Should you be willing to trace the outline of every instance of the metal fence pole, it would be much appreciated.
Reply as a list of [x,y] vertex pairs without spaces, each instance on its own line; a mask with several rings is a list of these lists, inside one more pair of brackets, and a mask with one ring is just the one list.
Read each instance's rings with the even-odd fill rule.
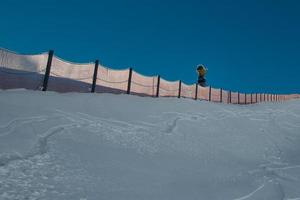
[[52,61],[54,53],[53,49],[52,51],[51,49],[48,53],[48,58],[47,62],[46,71],[44,76],[43,87],[42,91],[47,91],[49,77],[51,69]]
[[95,91],[97,77],[99,62],[99,60],[96,60],[95,63],[94,72],[93,76],[93,80],[91,92],[94,93]]
[[240,104],[240,93],[238,91],[238,104]]
[[211,85],[209,88],[209,101],[211,101]]
[[182,97],[181,96],[181,85],[182,81],[180,79],[179,84],[178,98]]
[[156,97],[159,97],[160,81],[160,75],[158,75],[157,82],[157,88],[156,93]]
[[198,98],[198,84],[196,82],[195,87],[195,100],[199,99]]
[[131,86],[132,72],[132,68],[129,68],[129,76],[128,81],[127,94],[130,94]]
[[247,104],[247,96],[246,92],[244,96],[245,98],[245,104]]
[[221,104],[223,100],[222,99],[223,90],[224,89],[220,88],[220,102]]

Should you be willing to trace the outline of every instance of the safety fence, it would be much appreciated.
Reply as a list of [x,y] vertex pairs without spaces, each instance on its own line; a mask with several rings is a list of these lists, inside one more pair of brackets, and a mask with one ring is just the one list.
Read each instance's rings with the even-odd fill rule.
[[222,88],[202,87],[197,84],[192,85],[188,85],[180,81],[171,82],[164,79],[159,76],[148,77],[138,73],[131,68],[120,70],[111,69],[101,65],[98,60],[90,63],[72,63],[56,56],[52,50],[45,53],[34,55],[23,55],[0,48],[0,89],[5,89],[24,88],[32,90],[37,90],[63,92],[88,92],[126,94],[133,94],[142,96],[161,97],[169,97],[188,98],[198,100],[205,100],[215,102],[219,102],[237,104],[250,104],[268,101],[280,101],[300,98],[300,94],[277,95],[279,94],[249,94],[223,90]]

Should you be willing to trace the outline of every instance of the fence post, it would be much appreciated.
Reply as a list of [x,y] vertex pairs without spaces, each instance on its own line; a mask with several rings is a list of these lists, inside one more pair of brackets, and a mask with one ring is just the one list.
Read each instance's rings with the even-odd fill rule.
[[251,92],[250,96],[251,100],[250,103],[253,104],[252,97],[253,97]]
[[99,62],[99,60],[96,60],[95,63],[94,72],[93,76],[93,80],[91,92],[94,93],[95,91],[97,77]]
[[47,62],[46,71],[44,76],[43,87],[42,91],[46,91],[47,89],[49,77],[52,63],[52,59],[54,54],[54,51],[52,50],[50,50],[48,54],[48,58]]
[[158,75],[157,82],[157,86],[156,97],[159,97],[159,93],[160,83],[160,75]]
[[223,90],[224,89],[220,88],[220,103],[222,103],[222,96]]
[[263,99],[264,103],[266,101],[265,96],[265,92],[263,95],[264,98]]
[[209,88],[209,101],[211,101],[211,85]]
[[258,100],[257,96],[257,93],[256,92],[256,97],[255,98],[256,102],[255,102],[256,104]]
[[244,97],[245,95],[245,104],[247,104],[247,94],[245,93]]
[[228,95],[230,105],[231,103],[231,91],[229,91],[229,97]]
[[238,91],[238,104],[240,104],[240,93]]
[[132,68],[129,68],[129,74],[128,83],[127,94],[130,94],[131,86],[132,72]]
[[179,84],[178,98],[182,97],[181,96],[181,85],[182,81],[180,79]]
[[196,84],[195,89],[195,100],[199,99],[198,98],[198,84],[196,82],[195,86]]

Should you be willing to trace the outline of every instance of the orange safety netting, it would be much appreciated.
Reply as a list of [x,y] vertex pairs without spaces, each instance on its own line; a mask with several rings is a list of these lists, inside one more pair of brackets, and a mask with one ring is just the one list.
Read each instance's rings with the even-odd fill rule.
[[80,64],[74,63],[67,61],[65,61],[59,57],[53,56],[51,69],[48,84],[48,90],[52,91],[61,92],[90,92],[93,79],[94,68],[95,64],[93,63]]
[[10,51],[5,49],[0,48],[0,89],[5,89],[22,88],[34,90],[41,89],[43,84],[44,76],[45,71],[48,57],[48,53],[44,53],[36,55],[21,55]]
[[140,74],[134,71],[132,71],[131,88],[131,93],[134,94],[138,94],[144,96],[144,95],[149,96],[156,96],[157,90],[158,77],[157,76],[153,77],[148,77]]
[[236,104],[238,103],[238,92],[231,92],[231,103]]
[[195,98],[196,86],[197,85],[187,85],[183,83],[182,82],[181,89],[181,97],[189,98],[193,98],[193,99]]
[[229,92],[225,90],[222,90],[222,102],[225,103],[229,103]]
[[[248,104],[266,101],[280,101],[300,98],[300,94],[281,95],[269,94],[248,94],[224,91],[220,89],[198,86],[196,98],[196,85],[187,85],[182,82],[180,87],[179,81],[172,82],[160,79],[159,91],[157,91],[158,83],[158,76],[151,77],[145,76],[134,71],[132,71],[130,80],[130,69],[118,70],[107,68],[99,65],[96,82],[96,92],[121,93],[129,92],[133,94],[152,96],[159,94],[159,96],[175,97],[180,96],[186,98],[195,98],[205,100],[210,100],[216,102]],[[0,48],[0,89],[24,88],[29,89],[38,90],[42,89],[45,76],[46,67],[48,59],[48,53],[44,53],[35,55],[23,55],[15,53],[5,49]],[[48,83],[48,90],[60,92],[90,92],[92,87],[95,63],[90,63],[82,64],[69,62],[53,55],[51,68]]]
[[101,66],[99,66],[98,71],[97,77],[96,92],[107,93],[127,93],[129,74],[129,69],[121,70],[115,70]]
[[160,81],[159,96],[166,97],[177,97],[179,93],[179,81],[175,81],[173,82],[167,81],[161,78]]
[[198,99],[207,100],[208,102],[209,98],[209,87],[204,87],[198,86]]
[[219,89],[211,88],[211,101],[218,102],[222,101],[221,100],[220,97],[222,96],[220,94],[221,90]]

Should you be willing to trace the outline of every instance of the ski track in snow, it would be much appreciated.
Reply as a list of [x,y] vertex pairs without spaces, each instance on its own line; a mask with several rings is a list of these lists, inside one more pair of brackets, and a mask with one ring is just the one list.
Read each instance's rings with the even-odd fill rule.
[[5,125],[0,126],[0,137],[3,136],[5,136],[13,132],[16,128],[25,124],[27,124],[35,122],[39,122],[46,121],[48,118],[45,116],[34,116],[36,117],[18,118],[14,119],[9,122]]
[[50,137],[63,131],[66,129],[71,128],[76,126],[76,124],[67,124],[69,125],[64,125],[56,126],[51,128],[43,134],[41,135],[39,135],[38,141],[31,151],[24,155],[18,154],[19,153],[11,154],[0,154],[0,167],[3,166],[8,165],[10,162],[18,160],[24,160],[28,159],[37,155],[41,155],[47,152],[47,144],[48,140]]
[[264,184],[260,186],[256,189],[250,193],[244,196],[234,199],[232,200],[244,200],[249,198],[255,194],[255,193],[264,188],[265,184]]

